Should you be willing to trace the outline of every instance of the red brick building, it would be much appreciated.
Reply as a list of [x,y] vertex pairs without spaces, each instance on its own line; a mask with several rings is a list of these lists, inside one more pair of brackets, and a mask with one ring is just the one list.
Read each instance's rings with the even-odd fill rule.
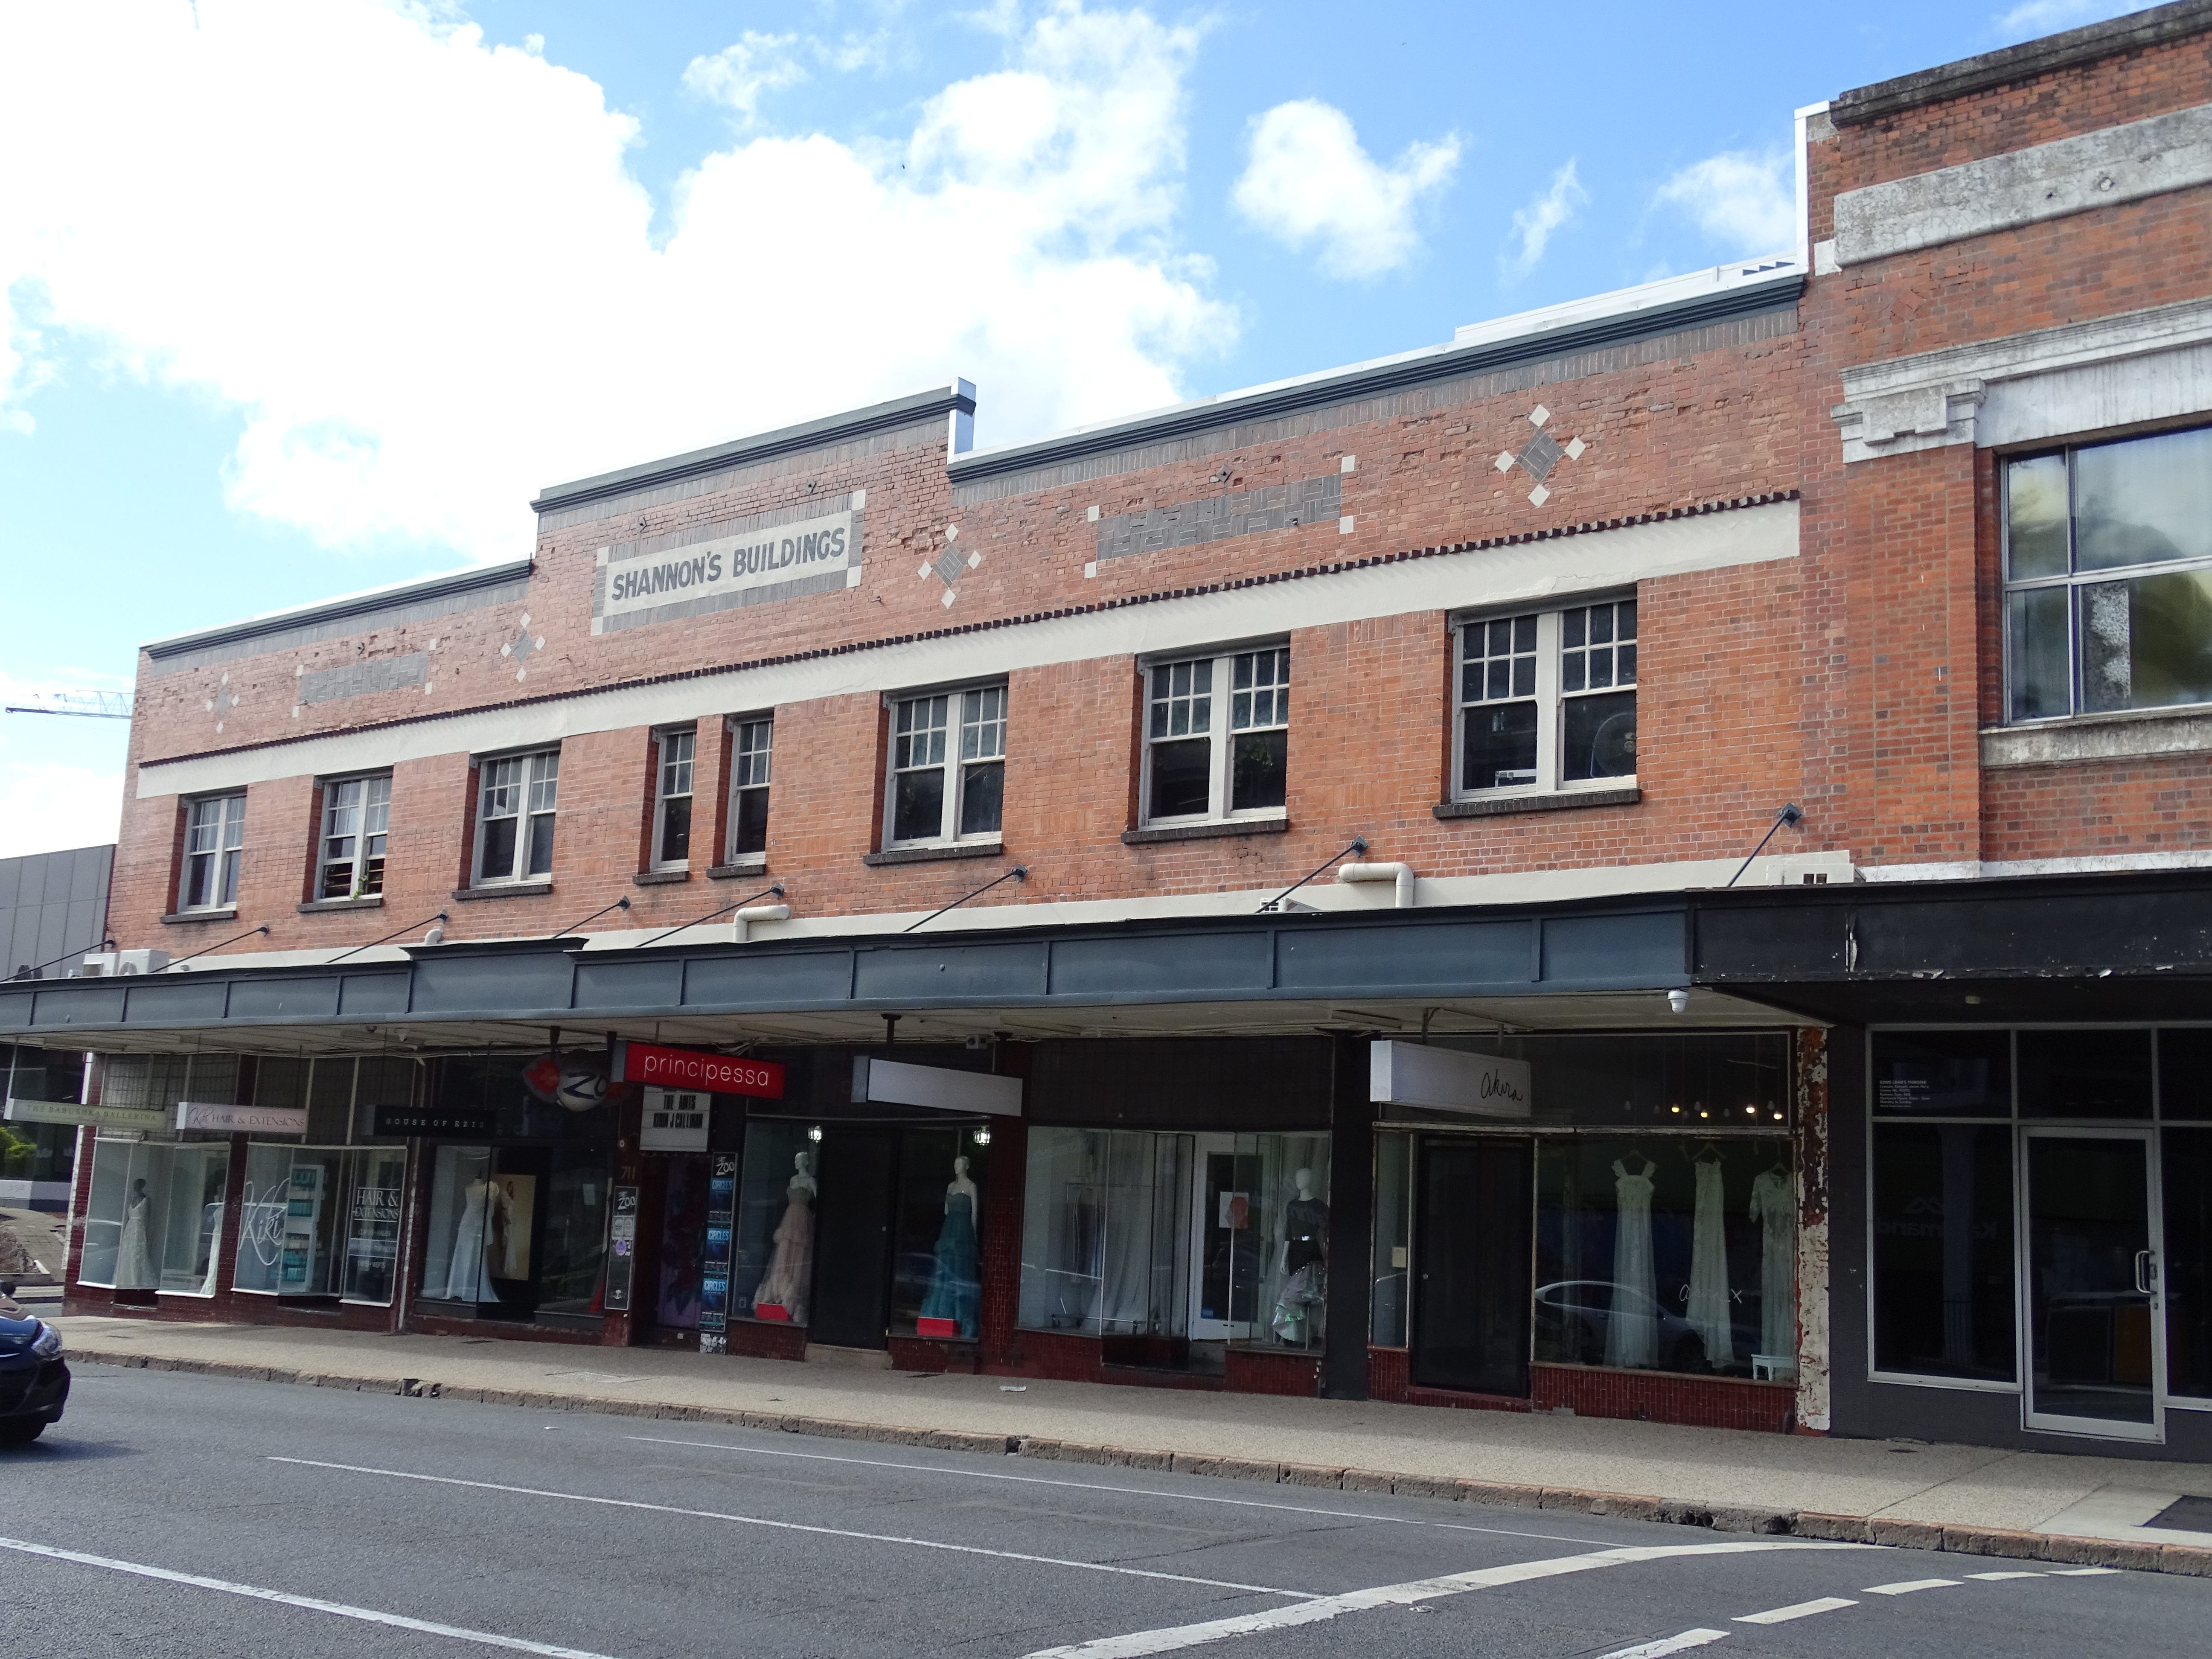
[[[2212,7],[2186,3],[1859,91],[1803,115],[1804,246],[1462,331],[1451,343],[1002,449],[974,449],[966,383],[543,491],[534,557],[160,641],[144,649],[105,972],[0,990],[0,1032],[31,1048],[94,1050],[81,1119],[72,1305],[805,1355],[812,1346],[877,1351],[896,1364],[1852,1432],[2100,1436],[2191,1454],[2212,1425],[2206,1292],[2204,1027],[2203,600],[2202,273]],[[2109,510],[2132,489],[2157,498],[2146,527]]]

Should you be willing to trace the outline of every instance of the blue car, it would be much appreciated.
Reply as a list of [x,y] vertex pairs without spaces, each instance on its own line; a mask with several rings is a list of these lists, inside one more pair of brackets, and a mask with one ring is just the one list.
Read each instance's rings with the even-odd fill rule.
[[61,1419],[70,1386],[70,1373],[61,1358],[61,1333],[41,1320],[27,1316],[6,1292],[9,1287],[0,1287],[0,1447],[26,1444],[38,1438],[48,1425]]

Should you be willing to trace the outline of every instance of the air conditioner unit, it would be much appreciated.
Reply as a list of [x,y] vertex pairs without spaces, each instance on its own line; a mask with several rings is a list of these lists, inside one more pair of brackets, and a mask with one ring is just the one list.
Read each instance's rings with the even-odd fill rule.
[[166,950],[149,948],[88,954],[83,959],[80,976],[88,977],[148,975],[164,971],[171,962],[170,955]]

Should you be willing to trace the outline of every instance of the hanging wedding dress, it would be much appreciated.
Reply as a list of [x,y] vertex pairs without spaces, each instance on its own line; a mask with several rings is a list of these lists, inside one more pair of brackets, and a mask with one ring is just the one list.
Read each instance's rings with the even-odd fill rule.
[[757,1316],[764,1308],[781,1308],[791,1323],[803,1325],[807,1322],[807,1301],[811,1279],[815,1188],[801,1153],[799,1170],[787,1187],[787,1206],[772,1237],[773,1248],[768,1268],[753,1295],[753,1308]]
[[1796,1236],[1791,1175],[1777,1167],[1760,1173],[1753,1182],[1748,1214],[1761,1228],[1761,1352],[1769,1356],[1794,1357],[1796,1351]]
[[137,1180],[125,1209],[125,1217],[120,1237],[114,1283],[118,1289],[156,1289],[159,1280],[151,1255],[149,1226],[149,1204],[144,1179]]
[[1706,1157],[1696,1161],[1696,1192],[1686,1320],[1703,1340],[1707,1363],[1716,1371],[1735,1364],[1726,1249],[1724,1188],[1722,1164],[1717,1158]]
[[1631,1174],[1621,1160],[1612,1164],[1616,1178],[1616,1231],[1613,1267],[1613,1304],[1607,1322],[1604,1364],[1610,1367],[1648,1367],[1655,1362],[1656,1345],[1656,1291],[1653,1254],[1650,1204],[1654,1188],[1653,1165],[1646,1159],[1640,1173]]
[[446,1299],[480,1303],[496,1302],[498,1294],[490,1284],[485,1233],[489,1183],[481,1176],[468,1180],[464,1190],[464,1210],[455,1230],[444,1294]]

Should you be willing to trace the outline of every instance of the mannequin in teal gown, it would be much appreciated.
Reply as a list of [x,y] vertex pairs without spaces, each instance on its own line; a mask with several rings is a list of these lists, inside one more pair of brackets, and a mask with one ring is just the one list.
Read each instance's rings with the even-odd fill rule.
[[969,1159],[963,1155],[954,1159],[954,1178],[946,1189],[944,1219],[936,1244],[931,1283],[920,1312],[921,1319],[950,1322],[962,1339],[973,1340],[978,1334],[981,1285],[976,1225],[977,1188],[969,1176]]

